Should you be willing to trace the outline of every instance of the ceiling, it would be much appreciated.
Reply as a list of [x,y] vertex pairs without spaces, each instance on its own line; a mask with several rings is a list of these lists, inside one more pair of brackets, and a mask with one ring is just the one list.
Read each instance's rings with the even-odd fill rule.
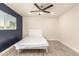
[[[38,10],[34,5],[33,3],[5,3],[5,4],[14,10],[18,13],[23,16],[33,16],[38,15],[38,13],[34,13],[30,14],[30,11],[37,10]],[[78,4],[76,3],[54,3],[53,2],[54,6],[46,10],[54,13],[53,15],[45,13],[45,14],[42,15],[45,16],[51,16],[55,17],[59,16],[68,11],[72,8]],[[44,5],[46,7],[49,3],[44,4],[46,3],[40,3],[37,5],[41,6],[39,5]]]

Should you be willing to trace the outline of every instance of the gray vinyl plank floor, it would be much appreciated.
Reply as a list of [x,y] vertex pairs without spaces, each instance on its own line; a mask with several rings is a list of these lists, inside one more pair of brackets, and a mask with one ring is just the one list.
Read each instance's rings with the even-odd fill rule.
[[[20,50],[19,56],[79,56],[79,54],[73,50],[66,46],[60,42],[56,40],[52,41],[53,40],[47,42],[49,43],[48,52],[45,51],[47,50]],[[3,56],[18,56],[18,52],[16,51],[15,47],[12,47],[12,48],[2,55]]]

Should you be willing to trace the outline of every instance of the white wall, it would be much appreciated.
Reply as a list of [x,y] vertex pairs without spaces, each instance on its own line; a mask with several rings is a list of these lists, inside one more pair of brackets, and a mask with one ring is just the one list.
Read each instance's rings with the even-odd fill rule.
[[79,5],[75,7],[60,17],[59,18],[58,29],[59,27],[58,32],[59,30],[59,35],[60,41],[61,41],[65,44],[72,48],[78,52],[79,52]]
[[33,29],[40,28],[43,30],[43,33],[46,38],[54,40],[55,39],[57,39],[57,19],[50,16],[31,16],[27,17],[24,17],[23,22],[23,37],[27,35],[28,31],[28,29],[33,28]]

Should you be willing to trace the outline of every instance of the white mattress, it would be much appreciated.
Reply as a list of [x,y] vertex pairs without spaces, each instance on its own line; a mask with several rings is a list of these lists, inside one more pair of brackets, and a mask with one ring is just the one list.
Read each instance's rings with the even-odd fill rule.
[[48,43],[46,39],[42,37],[36,37],[32,36],[28,36],[26,37],[22,40],[15,44],[16,49],[46,49],[48,47]]

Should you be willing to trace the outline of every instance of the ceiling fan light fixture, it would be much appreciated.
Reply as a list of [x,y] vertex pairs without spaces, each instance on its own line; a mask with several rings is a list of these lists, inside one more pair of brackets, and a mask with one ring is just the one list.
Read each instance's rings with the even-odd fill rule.
[[53,15],[54,13],[53,12],[49,13]]
[[41,12],[40,12],[41,15],[45,13]]

